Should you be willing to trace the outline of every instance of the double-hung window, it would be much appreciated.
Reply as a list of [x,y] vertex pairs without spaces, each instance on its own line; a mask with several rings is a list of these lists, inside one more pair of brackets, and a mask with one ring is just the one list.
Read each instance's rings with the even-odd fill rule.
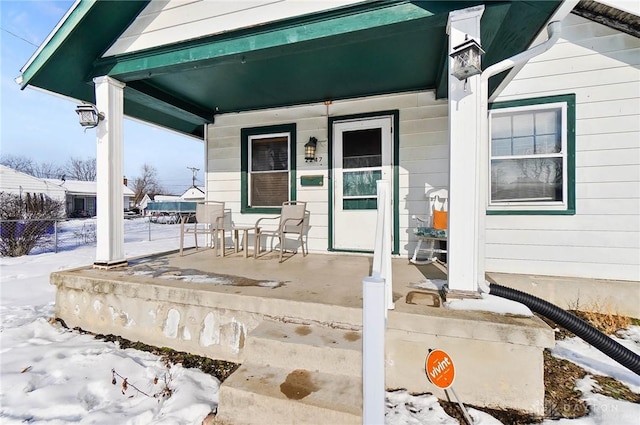
[[242,212],[278,212],[283,202],[295,199],[295,187],[292,187],[295,181],[295,124],[252,128],[242,130]]
[[570,95],[493,104],[490,113],[490,176],[489,213],[556,214],[572,214],[575,210],[574,204],[575,106],[574,96]]

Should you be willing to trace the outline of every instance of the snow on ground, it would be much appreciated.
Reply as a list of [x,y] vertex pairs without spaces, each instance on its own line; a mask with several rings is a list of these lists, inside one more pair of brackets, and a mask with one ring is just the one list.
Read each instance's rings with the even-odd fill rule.
[[[197,370],[174,365],[169,368],[155,355],[131,349],[121,350],[113,343],[104,342],[50,323],[54,310],[55,289],[49,283],[49,274],[54,271],[85,266],[94,263],[95,244],[80,244],[57,253],[44,253],[16,258],[0,258],[0,423],[5,424],[115,424],[148,425],[200,424],[204,418],[217,404],[218,380]],[[403,391],[387,393],[386,420],[387,425],[454,424],[458,422],[446,414],[432,395],[413,396]],[[591,407],[589,416],[575,420],[545,421],[544,425],[639,425],[640,405],[615,400],[593,393],[594,381],[588,377],[579,382],[580,388]],[[577,363],[591,373],[611,376],[627,384],[633,391],[640,392],[640,378],[579,339],[573,338],[558,343],[552,354]],[[149,224],[143,219],[125,220],[125,257],[131,258],[175,249],[178,245],[179,225],[153,225],[149,234]],[[640,327],[632,327],[619,342],[640,354]],[[476,425],[495,425],[501,422],[480,411],[468,409]],[[70,221],[63,225],[61,232],[74,232],[74,226],[86,225],[87,221]],[[173,391],[170,397],[163,397],[163,391],[167,387]],[[127,378],[127,387],[123,386],[123,378]]]

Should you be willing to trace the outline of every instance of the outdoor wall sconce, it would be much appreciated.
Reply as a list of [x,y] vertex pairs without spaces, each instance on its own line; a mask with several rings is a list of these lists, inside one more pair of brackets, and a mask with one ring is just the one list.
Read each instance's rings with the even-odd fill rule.
[[305,151],[305,161],[308,162],[318,162],[318,157],[317,159],[316,154],[317,142],[318,142],[317,138],[313,137],[310,137],[308,142],[304,145]]
[[91,104],[82,104],[77,106],[76,110],[75,110],[79,117],[80,125],[86,129],[94,128],[98,125],[101,120],[104,120],[105,116],[103,113],[99,112],[96,106]]
[[465,80],[470,77],[481,73],[481,55],[485,53],[475,39],[470,39],[465,35],[465,40],[461,45],[456,46],[450,56],[454,61],[452,75],[456,77],[459,81]]

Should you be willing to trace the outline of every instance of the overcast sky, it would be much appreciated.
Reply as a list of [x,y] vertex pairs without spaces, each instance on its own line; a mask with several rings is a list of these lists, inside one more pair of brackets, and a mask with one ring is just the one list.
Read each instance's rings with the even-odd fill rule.
[[[37,162],[53,162],[62,166],[71,156],[84,159],[96,157],[96,146],[95,129],[85,131],[79,125],[74,103],[51,94],[29,89],[21,90],[15,80],[22,68],[74,2],[67,0],[0,0],[0,50],[1,78],[0,93],[1,97],[0,112],[0,154],[26,156]],[[192,173],[187,167],[199,168],[196,184],[203,185],[204,177],[203,167],[204,159],[203,145],[200,141],[126,119],[124,127],[124,175],[131,179],[139,175],[142,164],[147,163],[158,169],[160,183],[171,193],[180,194],[191,185]]]

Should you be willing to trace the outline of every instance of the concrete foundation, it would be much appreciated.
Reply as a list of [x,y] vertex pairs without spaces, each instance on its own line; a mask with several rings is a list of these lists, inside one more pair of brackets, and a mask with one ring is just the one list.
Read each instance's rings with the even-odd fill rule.
[[[206,250],[182,257],[172,254],[131,261],[124,270],[99,270],[87,268],[53,273],[50,281],[57,286],[56,315],[69,326],[104,334],[116,334],[128,339],[234,362],[243,362],[243,352],[252,331],[265,321],[297,324],[359,332],[362,328],[362,304],[361,281],[370,271],[370,258],[365,256],[297,255],[281,264],[275,258],[245,259],[239,254],[218,258]],[[451,355],[457,370],[454,389],[463,402],[474,405],[517,409],[541,415],[543,411],[543,350],[554,344],[553,331],[536,317],[515,317],[489,312],[455,311],[440,307],[406,303],[406,294],[416,289],[415,284],[428,278],[443,278],[436,267],[408,265],[405,260],[394,260],[393,269],[395,310],[389,312],[386,337],[386,385],[389,390],[403,388],[416,393],[430,392],[442,398],[447,397],[428,382],[423,367],[429,348],[443,349]],[[322,356],[318,356],[318,371],[335,366],[322,363]]]

